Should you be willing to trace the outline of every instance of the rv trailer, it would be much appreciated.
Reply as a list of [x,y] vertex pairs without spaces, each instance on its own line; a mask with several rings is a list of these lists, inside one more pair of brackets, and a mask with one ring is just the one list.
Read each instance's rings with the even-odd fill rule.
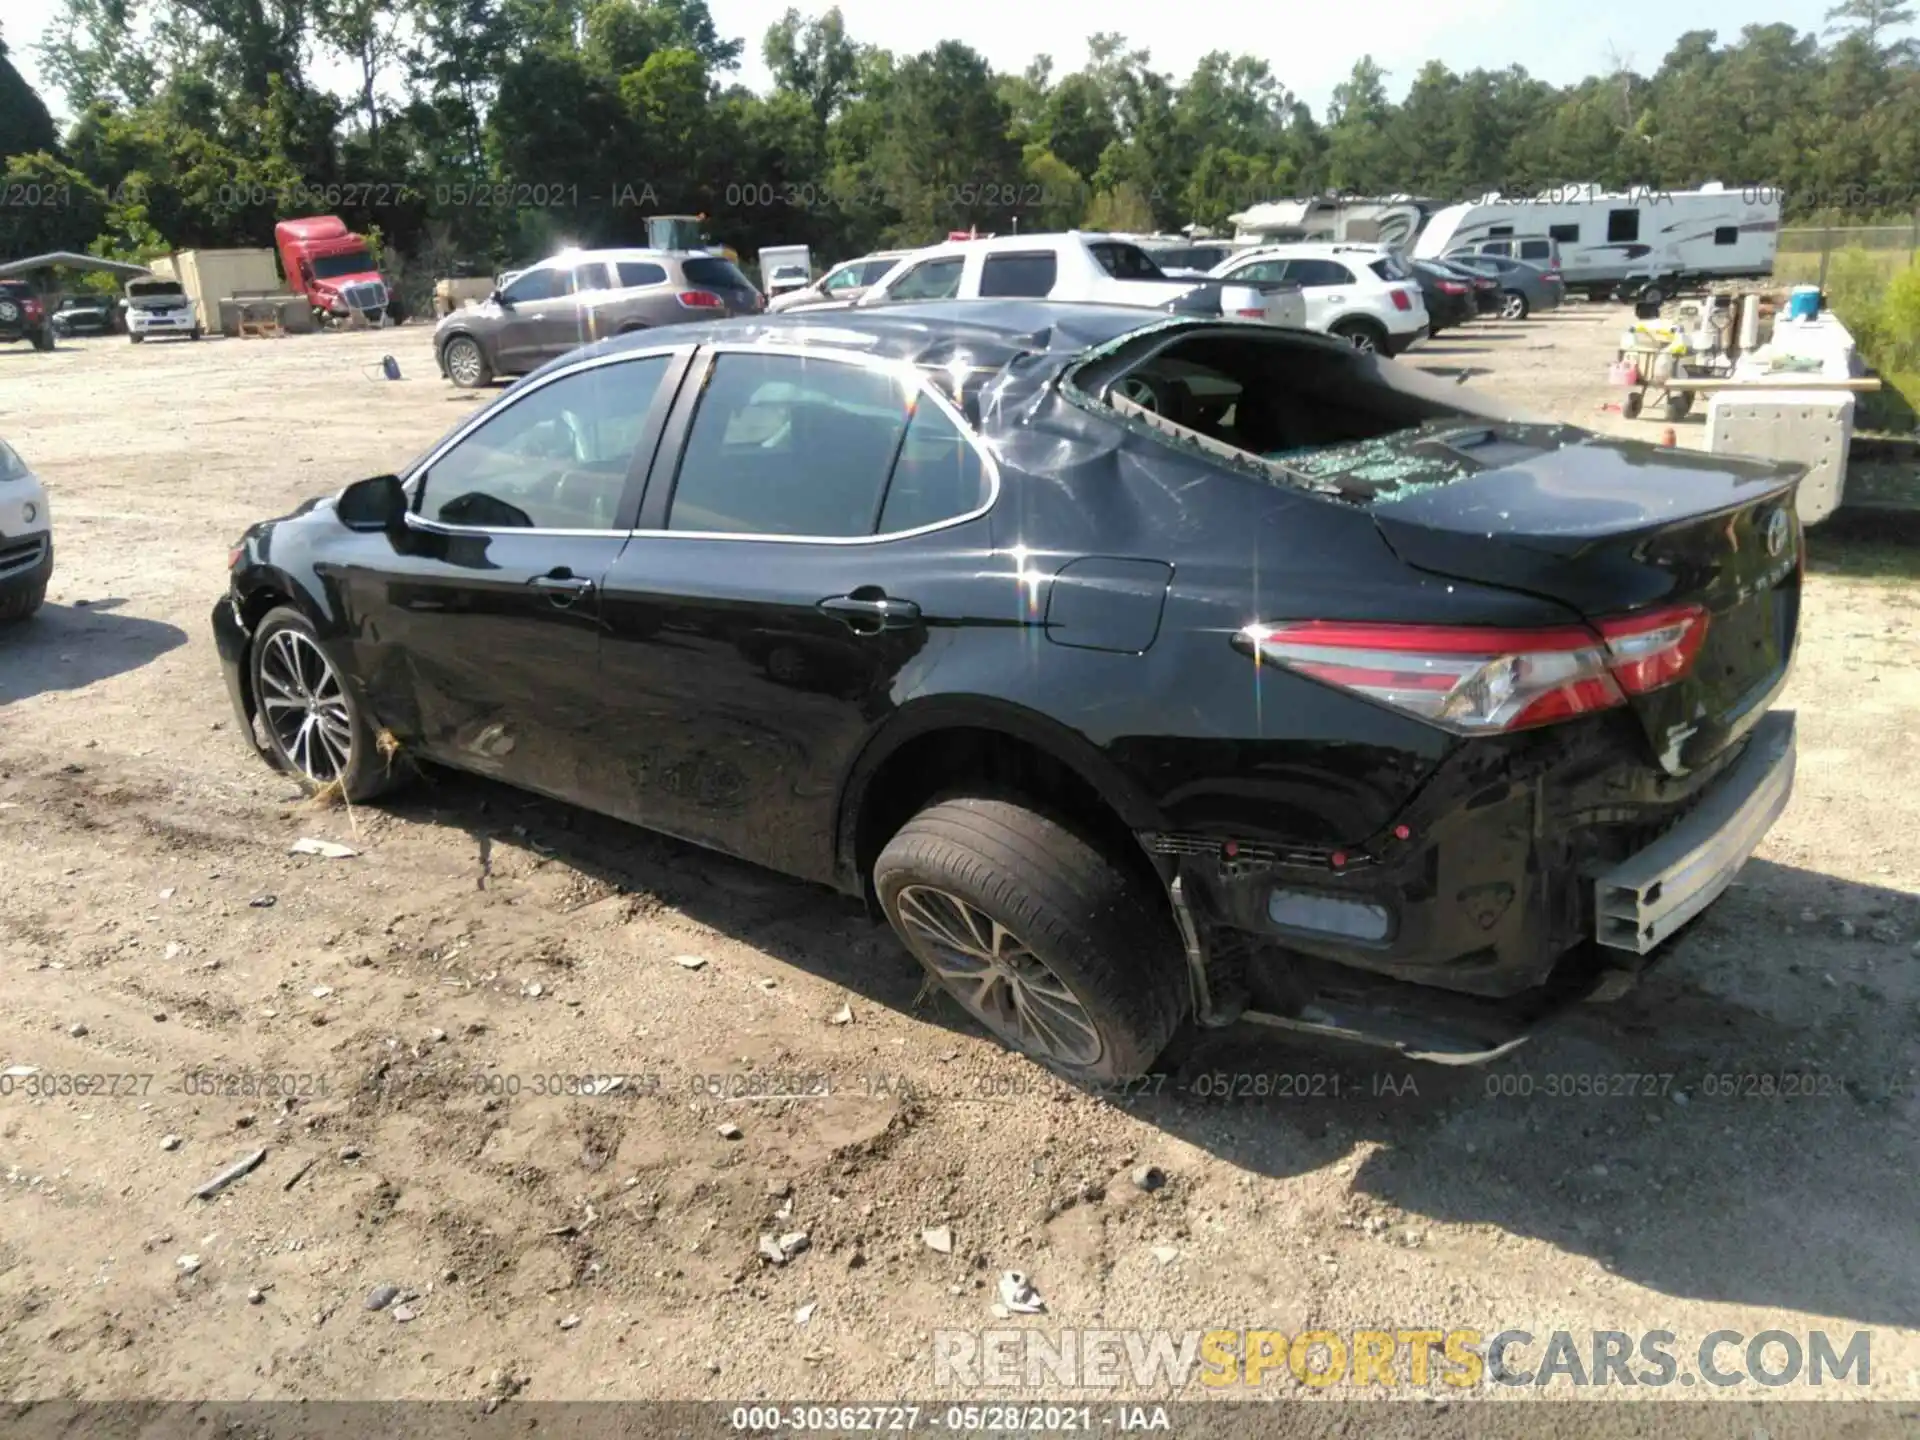
[[1228,217],[1235,226],[1235,244],[1242,246],[1293,242],[1380,243],[1401,251],[1409,246],[1435,208],[1435,202],[1407,196],[1376,198],[1324,196],[1262,203]]
[[1414,245],[1419,258],[1442,258],[1484,241],[1506,237],[1545,236],[1557,241],[1565,283],[1597,299],[1616,294],[1662,299],[1679,289],[1718,279],[1763,278],[1771,273],[1778,241],[1780,202],[1778,186],[1728,187],[1712,182],[1695,191],[1670,191],[1648,188],[1608,193],[1596,185],[1556,187],[1531,198],[1491,196],[1437,211]]

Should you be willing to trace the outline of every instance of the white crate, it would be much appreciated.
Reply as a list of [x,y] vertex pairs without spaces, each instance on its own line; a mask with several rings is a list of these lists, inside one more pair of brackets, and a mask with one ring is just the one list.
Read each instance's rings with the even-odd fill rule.
[[1709,392],[1707,411],[1708,450],[1713,453],[1737,454],[1798,463],[1808,467],[1798,493],[1797,508],[1803,524],[1812,525],[1827,518],[1842,503],[1848,451],[1854,428],[1855,396],[1845,391],[1796,391],[1782,388],[1778,390]]

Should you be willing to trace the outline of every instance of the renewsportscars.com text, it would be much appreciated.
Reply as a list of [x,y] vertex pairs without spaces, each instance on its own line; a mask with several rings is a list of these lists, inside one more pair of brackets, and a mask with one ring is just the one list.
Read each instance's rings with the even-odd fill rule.
[[1835,1386],[1870,1387],[1872,1332],[1712,1331],[1693,1341],[1664,1330],[1629,1332],[1421,1327],[1348,1330],[1057,1330],[1010,1328],[934,1332],[934,1383],[971,1390],[1176,1392],[1275,1387],[1468,1390],[1495,1386],[1546,1389]]

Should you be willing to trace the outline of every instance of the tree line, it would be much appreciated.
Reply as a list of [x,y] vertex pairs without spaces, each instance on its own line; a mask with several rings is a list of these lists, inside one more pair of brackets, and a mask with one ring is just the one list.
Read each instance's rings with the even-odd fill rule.
[[[1750,24],[1728,42],[1709,30],[1684,33],[1650,75],[1621,64],[1570,85],[1547,84],[1518,65],[1458,73],[1429,61],[1395,101],[1386,72],[1364,57],[1317,116],[1260,57],[1212,52],[1182,81],[1153,67],[1150,51],[1114,34],[1094,34],[1077,70],[1040,56],[1020,74],[1000,73],[959,40],[906,56],[858,42],[835,9],[810,18],[790,9],[759,41],[773,88],[757,94],[736,79],[746,42],[719,34],[705,0],[65,0],[64,14],[33,45],[74,118],[62,130],[10,61],[0,35],[0,255],[74,248],[139,259],[173,248],[266,244],[279,217],[335,212],[419,274],[527,261],[561,243],[641,243],[647,214],[704,213],[711,235],[749,255],[764,244],[808,242],[821,259],[936,240],[951,230],[1225,227],[1230,214],[1260,200],[1328,191],[1458,198],[1497,190],[1525,194],[1563,183],[1690,189],[1705,181],[1778,187],[1790,220],[1910,217],[1920,205],[1920,75],[1906,6],[1844,0],[1819,35],[1782,24]],[[344,95],[315,80],[320,68],[353,77]]]

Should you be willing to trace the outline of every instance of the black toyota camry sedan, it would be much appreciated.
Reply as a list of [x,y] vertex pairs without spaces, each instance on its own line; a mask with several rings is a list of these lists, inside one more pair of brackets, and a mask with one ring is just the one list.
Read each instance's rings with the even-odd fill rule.
[[753,317],[620,338],[575,351],[518,382],[397,475],[373,477],[246,532],[212,619],[232,698],[257,747],[306,786],[368,801],[425,761],[481,773],[868,898],[937,981],[1007,1044],[1094,1082],[1143,1074],[1179,1028],[1249,1019],[1458,1062],[1499,1054],[1568,1002],[1623,991],[1666,939],[1719,896],[1788,800],[1794,718],[1771,709],[1793,655],[1802,575],[1793,468],[1612,440],[1512,413],[1499,402],[1309,332],[1119,308],[982,300]]

